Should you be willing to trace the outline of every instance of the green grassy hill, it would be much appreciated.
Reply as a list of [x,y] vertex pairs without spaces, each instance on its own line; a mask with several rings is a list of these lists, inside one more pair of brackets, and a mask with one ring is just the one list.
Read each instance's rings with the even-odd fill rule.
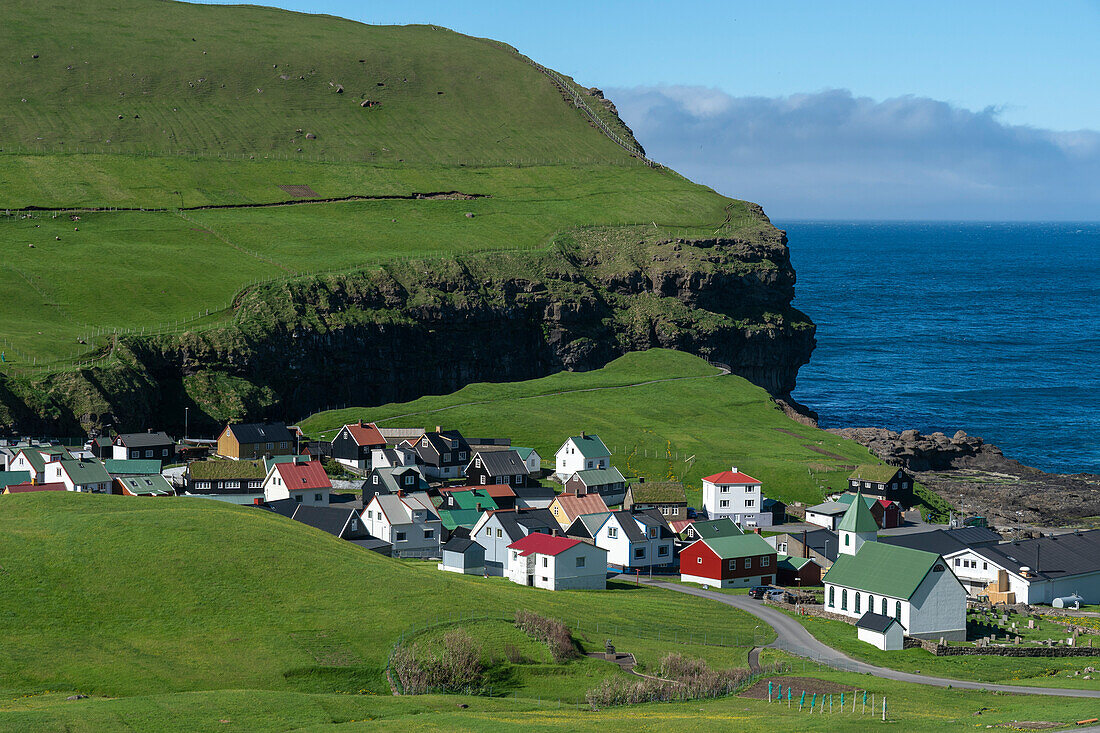
[[689,484],[689,501],[700,507],[701,477],[736,466],[763,481],[765,496],[786,501],[819,502],[826,490],[843,490],[854,465],[879,462],[862,446],[787,418],[765,391],[734,375],[722,375],[700,358],[679,352],[656,349],[624,355],[602,369],[581,373],[561,373],[545,378],[510,384],[473,384],[450,395],[425,397],[412,402],[371,408],[353,408],[316,414],[300,424],[309,434],[329,438],[344,424],[363,418],[390,427],[433,427],[437,425],[458,429],[468,436],[510,437],[514,444],[537,448],[547,467],[552,465],[554,454],[567,437],[583,430],[599,435],[613,452],[612,461],[627,477],[642,476],[655,480],[671,478]]

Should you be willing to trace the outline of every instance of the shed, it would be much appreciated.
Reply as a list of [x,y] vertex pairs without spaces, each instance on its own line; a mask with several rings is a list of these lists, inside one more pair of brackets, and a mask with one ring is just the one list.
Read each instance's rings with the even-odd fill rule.
[[904,631],[899,621],[893,617],[870,612],[863,614],[856,623],[858,640],[871,644],[884,651],[902,650],[904,646]]
[[804,587],[821,585],[821,565],[812,559],[779,554],[777,558],[777,581],[779,585]]
[[437,565],[439,570],[466,574],[485,575],[485,550],[481,545],[468,538],[456,537],[451,538],[442,548],[442,562]]

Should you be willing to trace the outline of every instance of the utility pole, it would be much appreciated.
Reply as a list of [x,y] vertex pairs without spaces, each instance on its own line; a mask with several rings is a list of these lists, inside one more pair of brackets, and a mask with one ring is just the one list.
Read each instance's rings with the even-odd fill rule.
[[189,407],[185,407],[185,431],[184,442],[186,443],[188,438],[189,418]]

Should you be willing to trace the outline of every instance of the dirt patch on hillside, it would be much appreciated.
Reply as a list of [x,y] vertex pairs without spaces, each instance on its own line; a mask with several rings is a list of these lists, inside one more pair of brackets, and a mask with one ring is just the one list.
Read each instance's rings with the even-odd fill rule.
[[298,198],[317,198],[320,196],[308,185],[279,185],[278,188],[279,188],[289,195]]
[[817,694],[837,694],[854,692],[854,688],[838,683],[811,678],[793,677],[775,677],[759,681],[738,696],[754,699],[768,700],[768,684],[772,683],[773,695],[778,694],[778,686],[782,686],[784,697],[789,686],[793,690],[792,699],[798,698],[804,690],[808,695]]

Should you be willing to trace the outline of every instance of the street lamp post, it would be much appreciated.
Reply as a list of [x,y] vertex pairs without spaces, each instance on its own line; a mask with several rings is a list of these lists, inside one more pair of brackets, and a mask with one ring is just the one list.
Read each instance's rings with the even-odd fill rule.
[[185,431],[184,442],[186,443],[188,438],[189,422],[189,407],[185,407]]

